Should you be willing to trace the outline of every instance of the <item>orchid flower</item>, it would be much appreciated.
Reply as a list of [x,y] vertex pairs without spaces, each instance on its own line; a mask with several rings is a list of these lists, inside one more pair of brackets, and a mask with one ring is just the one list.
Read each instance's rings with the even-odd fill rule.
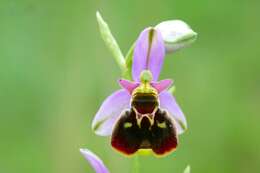
[[[84,156],[84,157],[90,164],[95,171],[97,173],[109,173],[109,170],[108,169],[100,158],[95,154],[91,151],[87,149],[80,149],[81,154]],[[184,169],[184,173],[190,173],[190,166],[187,166],[185,170]]]
[[167,153],[176,149],[178,142],[178,135],[183,133],[187,127],[187,123],[183,113],[172,94],[167,90],[173,83],[171,79],[166,79],[158,81],[160,73],[162,68],[166,50],[161,32],[157,28],[148,27],[142,31],[135,43],[132,62],[132,76],[133,82],[122,78],[118,81],[122,89],[118,90],[113,93],[103,102],[92,123],[92,128],[96,134],[103,136],[108,136],[112,135],[111,143],[114,148],[125,154],[133,154],[140,149],[152,149],[155,154],[162,155]]

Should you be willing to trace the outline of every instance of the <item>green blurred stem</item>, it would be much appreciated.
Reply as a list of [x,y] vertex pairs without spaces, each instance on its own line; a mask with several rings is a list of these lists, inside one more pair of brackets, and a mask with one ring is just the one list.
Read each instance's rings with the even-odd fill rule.
[[133,168],[133,172],[131,173],[139,173],[140,171],[139,157],[139,156],[137,153],[134,157]]
[[97,10],[96,15],[97,19],[101,35],[106,45],[112,54],[115,60],[120,68],[123,74],[125,72],[127,68],[126,67],[126,63],[123,55],[120,49],[120,48],[117,43],[110,30],[108,25],[103,19],[100,13]]
[[132,71],[132,63],[134,48],[135,44],[132,44],[132,45],[129,50],[127,54],[126,55],[125,62],[126,60],[126,69],[123,73],[123,75],[122,73],[123,78],[130,80],[132,80],[131,71],[132,73],[131,69]]

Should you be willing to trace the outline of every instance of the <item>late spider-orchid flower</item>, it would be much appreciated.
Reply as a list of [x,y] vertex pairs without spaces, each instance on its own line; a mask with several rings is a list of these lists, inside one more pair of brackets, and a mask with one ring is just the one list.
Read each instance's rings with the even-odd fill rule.
[[185,117],[171,92],[167,91],[168,87],[172,84],[172,80],[168,79],[158,81],[159,76],[163,63],[166,51],[162,36],[159,30],[155,28],[150,27],[143,30],[135,43],[132,65],[132,77],[133,81],[122,79],[118,80],[122,89],[116,91],[105,100],[98,111],[92,123],[92,127],[96,134],[103,136],[108,136],[112,135],[111,143],[114,148],[126,154],[132,154],[141,149],[152,149],[155,154],[162,155],[167,153],[176,149],[178,141],[177,136],[185,131],[187,125]]

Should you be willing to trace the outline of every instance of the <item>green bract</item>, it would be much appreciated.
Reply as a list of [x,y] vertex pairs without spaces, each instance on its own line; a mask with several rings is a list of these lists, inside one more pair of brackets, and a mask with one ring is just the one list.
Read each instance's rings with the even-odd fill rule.
[[126,65],[124,57],[121,51],[119,46],[118,45],[109,28],[109,27],[105,21],[104,21],[99,12],[97,12],[96,15],[99,26],[100,32],[103,39],[107,47],[108,47],[117,63],[121,70],[124,71],[126,69]]

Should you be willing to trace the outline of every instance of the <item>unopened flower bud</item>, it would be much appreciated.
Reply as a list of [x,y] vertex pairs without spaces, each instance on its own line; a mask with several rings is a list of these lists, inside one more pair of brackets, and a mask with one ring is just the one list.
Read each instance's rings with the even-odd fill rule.
[[170,21],[166,21],[162,22],[155,27],[157,29],[161,32],[165,45],[167,54],[168,53],[175,52],[175,51],[185,47],[189,45],[196,40],[197,36],[197,33],[192,30],[186,23],[180,20],[168,20]]

